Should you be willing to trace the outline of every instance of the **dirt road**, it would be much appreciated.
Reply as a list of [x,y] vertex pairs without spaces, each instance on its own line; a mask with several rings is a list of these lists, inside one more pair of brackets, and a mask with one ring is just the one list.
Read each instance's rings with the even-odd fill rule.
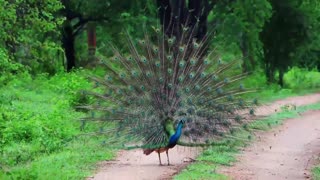
[[286,120],[283,125],[270,131],[259,133],[259,140],[252,144],[242,152],[238,159],[239,161],[233,166],[229,168],[223,169],[219,172],[230,175],[231,179],[242,180],[301,180],[310,178],[310,168],[319,155],[320,151],[320,111],[310,111],[297,118]]
[[[136,180],[169,179],[191,162],[184,162],[190,158],[194,158],[198,155],[199,150],[193,148],[177,147],[169,151],[171,166],[158,166],[158,157],[156,153],[146,156],[142,153],[142,150],[120,151],[115,161],[108,161],[100,163],[98,173],[89,179],[102,180]],[[319,127],[320,130],[320,119],[319,112],[312,112],[316,114],[306,114],[306,116],[311,117],[310,123],[315,123],[313,127],[314,132],[309,129],[306,132],[301,129],[295,134],[296,130],[289,127],[286,122],[284,126],[281,126],[279,130],[283,131],[285,130],[291,133],[292,142],[287,142],[285,138],[282,138],[278,140],[272,139],[274,136],[271,132],[264,137],[266,142],[256,142],[261,144],[266,143],[264,147],[265,151],[272,146],[270,149],[280,156],[273,159],[273,155],[269,155],[270,159],[270,163],[274,163],[278,165],[274,170],[279,170],[279,167],[293,167],[289,164],[298,161],[300,166],[308,157],[301,159],[305,152],[305,142],[310,143],[310,147],[313,151],[313,142],[316,142],[318,137],[320,136],[314,128]],[[275,112],[275,110],[287,104],[292,104],[299,106],[315,103],[320,101],[320,94],[315,94],[311,95],[294,97],[270,103],[267,108],[262,108],[256,112],[259,115],[269,115]],[[223,172],[228,172],[237,179],[240,177],[243,179],[255,178],[256,169],[250,169],[252,165],[255,168],[254,158],[245,160],[246,154],[243,154],[243,160],[252,163],[248,166],[242,163],[236,164],[235,169],[223,169]],[[283,162],[278,158],[284,156],[284,157],[299,156],[299,158],[293,162]],[[251,150],[248,151],[249,154],[255,151],[262,155],[261,147],[253,145]],[[294,120],[301,123],[294,126],[298,129],[304,127],[304,121]],[[164,152],[162,155],[162,162],[166,162],[166,156]],[[263,162],[260,164],[267,164],[264,166],[272,166],[272,164],[264,163],[269,161],[260,160]],[[276,174],[271,177],[280,177],[280,174],[274,173],[270,171],[271,175]],[[315,119],[311,120],[313,116],[318,116],[319,122]],[[269,172],[260,170],[267,176]],[[238,171],[234,175],[229,172]],[[275,137],[282,137],[279,133]],[[306,125],[306,126],[310,128],[310,124]],[[284,128],[288,126],[288,130]],[[285,153],[287,149],[289,153]],[[293,168],[291,172],[295,171]]]

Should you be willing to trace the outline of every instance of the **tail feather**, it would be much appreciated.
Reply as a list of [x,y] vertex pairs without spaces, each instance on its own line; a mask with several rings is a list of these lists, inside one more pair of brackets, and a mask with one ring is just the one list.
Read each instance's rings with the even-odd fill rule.
[[164,121],[168,116],[177,122],[182,118],[188,119],[183,130],[183,136],[193,142],[219,138],[245,119],[243,111],[249,109],[256,104],[255,101],[246,100],[245,94],[256,91],[245,87],[240,81],[247,77],[250,73],[243,73],[241,67],[238,66],[238,60],[232,60],[223,62],[219,56],[209,50],[208,36],[201,40],[194,40],[192,29],[184,31],[180,39],[159,34],[160,30],[156,31],[156,36],[145,34],[144,40],[136,42],[128,35],[128,54],[124,53],[111,44],[114,57],[111,64],[109,60],[105,62],[109,74],[102,78],[90,78],[102,86],[104,93],[88,93],[100,100],[103,104],[83,106],[89,110],[101,110],[106,114],[100,113],[98,118],[91,118],[108,123],[108,127],[116,129],[117,139],[121,135],[123,143],[143,144],[147,148],[142,151],[147,155],[168,144],[168,134],[164,129]]

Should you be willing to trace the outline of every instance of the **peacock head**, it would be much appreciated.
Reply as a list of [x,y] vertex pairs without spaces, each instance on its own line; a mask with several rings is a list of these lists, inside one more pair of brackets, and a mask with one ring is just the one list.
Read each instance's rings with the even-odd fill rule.
[[184,125],[185,121],[186,123],[186,118],[182,118],[179,122],[179,124]]

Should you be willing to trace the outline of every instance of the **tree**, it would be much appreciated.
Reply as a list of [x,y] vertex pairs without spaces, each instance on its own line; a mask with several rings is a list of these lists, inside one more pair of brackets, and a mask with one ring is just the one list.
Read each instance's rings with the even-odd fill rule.
[[[133,15],[136,15],[135,11],[143,11],[145,6],[149,6],[149,3],[144,3],[138,0],[129,1],[123,0],[90,0],[86,1],[70,0],[61,0],[62,4],[64,5],[64,9],[59,13],[66,18],[61,29],[62,39],[61,37],[62,46],[64,50],[66,58],[66,66],[67,72],[76,67],[76,46],[75,42],[77,37],[87,28],[88,23],[94,26],[94,25],[103,27],[103,36],[106,36],[106,31],[109,33],[115,32],[119,33],[121,30],[120,26],[124,27],[126,22],[123,19],[127,17],[129,18]],[[137,20],[136,24],[140,24]],[[97,35],[99,30],[97,29]]]
[[226,48],[227,53],[233,53],[235,54],[242,53],[243,59],[243,72],[251,71],[255,70],[260,61],[263,56],[261,56],[262,46],[259,36],[260,33],[263,29],[264,25],[271,16],[272,12],[272,8],[268,0],[226,0],[224,1],[218,1],[214,7],[211,13],[211,26],[214,26],[216,29],[216,42],[218,42],[221,48]]
[[304,1],[285,0],[281,1],[274,0],[270,0],[273,8],[273,13],[272,17],[265,27],[261,35],[261,39],[264,45],[263,47],[265,60],[265,71],[268,82],[275,82],[275,74],[277,70],[279,72],[278,83],[282,86],[284,85],[283,78],[284,74],[288,69],[291,66],[295,65],[298,57],[307,53],[306,48],[307,44],[312,43],[314,35],[310,35],[314,30],[312,26],[315,26],[315,22],[310,20],[316,18],[316,21],[319,21],[319,15],[312,15],[308,14],[306,10],[314,7],[317,3],[312,3]]
[[61,11],[61,13],[65,18],[61,31],[62,39],[61,37],[62,46],[64,50],[66,59],[66,67],[67,71],[69,71],[76,66],[75,45],[75,39],[88,23],[92,21],[108,21],[109,19],[104,12],[110,5],[109,1],[103,1],[95,0],[87,1],[65,0],[60,0],[64,7]]
[[250,71],[254,70],[258,61],[259,55],[261,54],[262,46],[261,42],[259,38],[259,35],[268,19],[271,17],[272,9],[271,4],[266,0],[262,0],[258,1],[254,0],[238,0],[234,2],[233,6],[235,17],[235,21],[240,23],[239,46],[244,58],[249,60],[244,60],[244,71]]
[[0,48],[4,48],[8,52],[11,59],[31,67],[32,72],[39,70],[53,71],[52,68],[57,61],[53,58],[59,50],[59,45],[56,40],[59,35],[58,28],[62,21],[59,17],[53,16],[62,6],[58,0],[54,0],[49,2],[15,0],[5,1],[7,0],[0,0],[0,14],[1,20],[0,25],[1,29],[0,36]]

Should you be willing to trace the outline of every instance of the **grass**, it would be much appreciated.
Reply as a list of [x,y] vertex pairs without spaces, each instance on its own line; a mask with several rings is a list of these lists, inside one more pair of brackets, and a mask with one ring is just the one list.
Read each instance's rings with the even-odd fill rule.
[[85,116],[84,112],[77,111],[73,108],[79,103],[91,101],[82,97],[79,93],[80,89],[86,89],[91,87],[90,83],[82,76],[83,72],[80,71],[68,74],[59,74],[50,78],[45,75],[38,76],[34,80],[27,74],[16,78],[5,86],[0,88],[1,93],[0,100],[0,179],[60,179],[81,179],[90,175],[96,169],[96,162],[113,158],[115,150],[102,145],[101,139],[97,137],[79,136],[81,134],[79,118]]
[[320,165],[317,166],[312,169],[312,175],[314,180],[319,180],[320,178]]
[[[241,148],[249,144],[253,138],[251,131],[254,130],[267,130],[273,127],[281,124],[285,119],[297,117],[301,113],[311,110],[315,110],[320,109],[320,103],[299,107],[294,111],[285,111],[274,114],[266,118],[252,122],[245,128],[239,129],[234,135],[233,133],[233,138],[227,138],[224,145],[210,147],[203,152],[198,158],[197,156],[196,162],[191,164],[174,177],[175,180],[190,179],[228,179],[228,177],[222,174],[217,173],[217,168],[224,166],[231,166],[236,160],[236,155],[240,152],[240,148]],[[320,178],[320,167],[313,168],[313,172],[315,179]]]

